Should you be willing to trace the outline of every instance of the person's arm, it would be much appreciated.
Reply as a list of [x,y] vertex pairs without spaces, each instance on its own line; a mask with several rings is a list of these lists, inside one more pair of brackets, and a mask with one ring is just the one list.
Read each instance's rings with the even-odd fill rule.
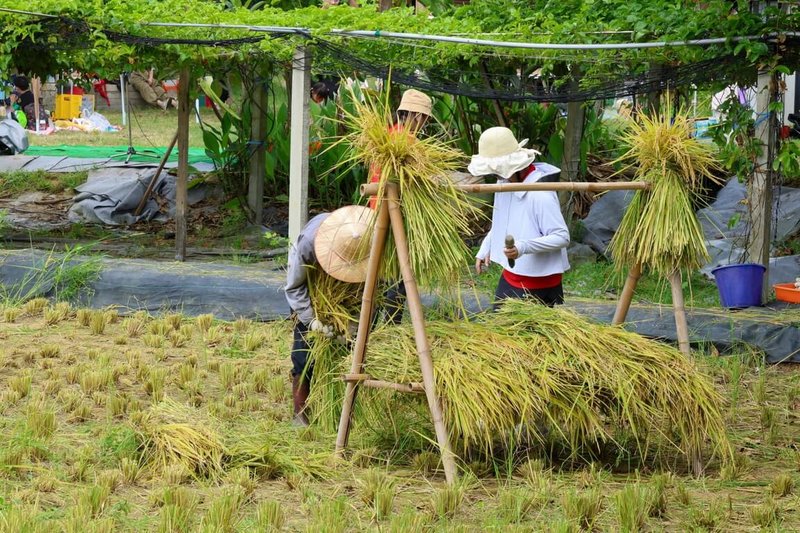
[[480,274],[483,268],[489,266],[491,259],[490,255],[491,247],[491,228],[485,237],[476,256],[476,263],[475,265],[476,273]]
[[287,283],[285,287],[285,295],[290,307],[297,315],[299,320],[308,327],[315,317],[310,297],[307,282],[307,274],[308,265],[316,262],[313,253],[313,242],[300,236],[296,244],[291,247],[288,259],[287,278]]
[[154,68],[150,68],[148,72],[148,76],[147,81],[149,85],[153,86],[154,84]]
[[540,228],[542,236],[533,239],[517,241],[515,245],[520,255],[559,250],[568,246],[570,242],[569,230],[564,220],[556,194],[551,192],[545,193],[533,193],[534,199],[531,203],[531,208]]

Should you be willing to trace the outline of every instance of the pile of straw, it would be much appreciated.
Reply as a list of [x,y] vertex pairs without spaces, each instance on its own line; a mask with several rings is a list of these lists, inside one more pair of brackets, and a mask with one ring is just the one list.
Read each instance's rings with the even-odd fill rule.
[[313,303],[316,317],[324,323],[333,326],[338,334],[346,335],[352,325],[357,324],[362,301],[362,297],[364,284],[356,284],[340,281],[327,274],[320,268],[308,268],[308,275],[307,282],[310,298]]
[[[427,326],[434,362],[437,391],[442,399],[445,421],[452,439],[463,452],[477,448],[490,453],[496,444],[515,437],[521,427],[535,438],[544,439],[544,433],[563,441],[574,453],[601,444],[618,446],[621,450],[632,443],[643,458],[654,449],[672,448],[692,457],[709,444],[712,453],[727,459],[731,453],[721,411],[724,401],[711,382],[692,361],[673,348],[616,327],[597,324],[567,310],[553,309],[525,301],[509,301],[499,312],[486,315],[475,321],[430,321]],[[422,381],[411,328],[387,326],[372,333],[365,369],[373,378],[402,383]],[[401,393],[390,396],[393,402],[424,402],[424,398]],[[338,367],[328,364],[331,374],[345,372],[345,360]],[[373,407],[388,412],[397,411],[395,406]],[[322,384],[327,379],[317,374]],[[374,402],[374,397],[359,403]]]
[[[463,154],[439,137],[416,136],[405,129],[390,129],[393,117],[387,94],[383,99],[368,95],[363,99],[353,98],[355,106],[352,113],[346,111],[345,120],[349,133],[340,140],[351,147],[352,155],[350,161],[364,163],[369,169],[381,169],[380,190],[390,181],[399,186],[401,210],[403,215],[409,248],[410,262],[419,284],[425,287],[440,287],[457,283],[459,272],[470,262],[470,251],[463,240],[476,220],[483,216],[478,203],[456,188],[448,177],[451,173],[464,167],[466,162]],[[383,274],[386,279],[399,279],[399,270],[392,238],[387,244]]]
[[717,181],[714,172],[718,166],[710,148],[691,136],[695,127],[689,117],[679,112],[674,116],[668,105],[663,114],[651,116],[641,115],[624,134],[622,140],[630,149],[619,159],[635,170],[636,180],[651,182],[651,190],[636,192],[609,247],[619,269],[637,264],[658,274],[668,276],[678,269],[694,270],[701,267],[709,258],[702,230],[693,206],[694,202],[703,191],[705,180]]
[[134,419],[134,428],[139,438],[143,464],[148,465],[157,472],[161,472],[169,466],[180,465],[184,467],[185,471],[198,476],[210,478],[217,478],[222,474],[227,452],[221,436],[214,423],[195,409],[166,398]]

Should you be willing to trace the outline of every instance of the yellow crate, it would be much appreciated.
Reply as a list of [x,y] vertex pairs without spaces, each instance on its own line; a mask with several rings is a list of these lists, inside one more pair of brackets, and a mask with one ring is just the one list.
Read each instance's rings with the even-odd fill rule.
[[52,118],[58,120],[70,120],[79,117],[81,113],[81,106],[83,95],[63,94],[56,95],[55,108]]
[[70,120],[82,116],[82,110],[86,109],[89,115],[94,109],[94,95],[60,94],[56,95],[55,108],[52,118],[56,120]]

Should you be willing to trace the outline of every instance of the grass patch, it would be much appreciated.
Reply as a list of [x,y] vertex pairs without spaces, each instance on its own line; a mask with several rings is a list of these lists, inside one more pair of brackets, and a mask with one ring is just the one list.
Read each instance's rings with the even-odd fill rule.
[[58,193],[73,189],[87,180],[88,171],[61,173],[48,173],[42,170],[30,171],[19,170],[0,173],[0,197],[13,197],[28,192]]
[[[605,298],[616,299],[624,284],[624,277],[617,273],[613,263],[606,261],[599,261],[595,263],[586,263],[575,266],[565,273],[563,283],[567,299],[571,296],[591,298]],[[700,273],[694,272],[691,277],[683,279],[683,289],[686,300],[686,305],[700,307],[719,307],[720,303],[717,288],[714,282],[707,279]],[[668,281],[657,276],[645,274],[640,279],[634,294],[634,301],[659,304],[672,304],[671,290]]]

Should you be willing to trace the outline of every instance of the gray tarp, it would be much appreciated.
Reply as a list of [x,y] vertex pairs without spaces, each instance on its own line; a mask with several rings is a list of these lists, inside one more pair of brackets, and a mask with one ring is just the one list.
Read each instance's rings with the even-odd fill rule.
[[[155,168],[107,168],[90,171],[87,182],[75,189],[77,194],[68,215],[71,222],[101,223],[111,225],[128,225],[143,220],[153,220],[164,222],[173,217],[175,204],[175,177],[163,171],[153,187],[153,193],[139,216],[133,215],[155,173]],[[188,200],[191,205],[203,199],[205,194],[205,188],[190,188]]]
[[[190,316],[211,312],[223,320],[245,317],[263,320],[271,320],[289,317],[289,309],[282,290],[285,279],[284,270],[272,263],[245,266],[173,263],[142,260],[104,260],[100,277],[91,284],[93,294],[85,296],[83,303],[92,307],[121,306],[122,311],[144,309],[154,313],[178,310]],[[728,347],[742,342],[762,348],[770,362],[800,362],[800,328],[795,324],[779,324],[773,311],[763,308],[763,319],[751,310],[746,313],[715,310],[689,310],[688,317],[692,342]],[[676,341],[674,318],[670,306],[633,305],[629,313],[627,327],[645,336]],[[33,250],[0,252],[0,281],[6,290],[11,290],[53,258],[58,259],[59,255]],[[568,298],[567,307],[602,322],[610,323],[615,303],[572,300]],[[464,307],[474,312],[488,309],[490,296],[465,293]],[[39,287],[38,295],[53,296],[53,283],[48,280]],[[428,307],[436,306],[437,298],[428,294],[423,299]],[[50,261],[48,268],[52,271],[59,261]],[[76,263],[86,258],[75,258]]]

